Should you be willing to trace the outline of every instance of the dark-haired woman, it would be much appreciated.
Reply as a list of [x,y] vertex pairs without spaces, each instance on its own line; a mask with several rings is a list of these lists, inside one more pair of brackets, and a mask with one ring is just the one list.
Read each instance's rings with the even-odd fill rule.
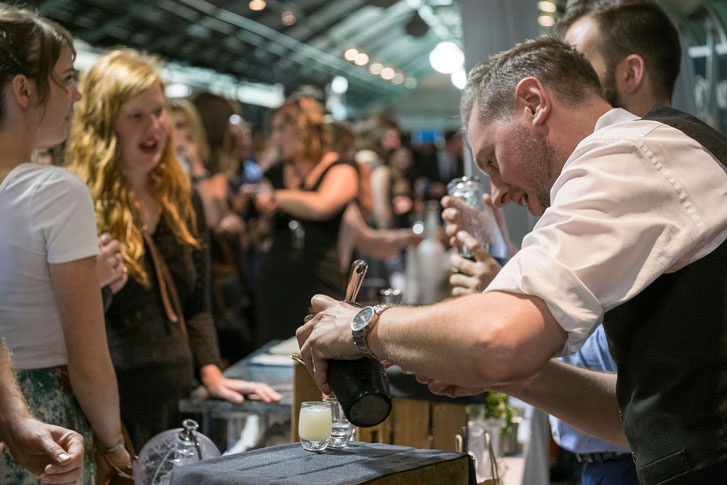
[[326,152],[328,144],[321,106],[314,99],[303,98],[287,103],[277,110],[272,119],[272,138],[278,149],[282,162],[273,166],[265,175],[273,190],[257,194],[256,207],[274,215],[272,245],[262,265],[260,286],[257,297],[257,341],[259,346],[273,339],[283,339],[293,336],[308,311],[311,298],[316,293],[327,294],[337,298],[343,297],[345,275],[340,270],[337,243],[342,216],[347,205],[358,193],[358,179],[356,170],[351,162],[340,160],[336,153]]
[[[125,450],[121,429],[116,378],[107,347],[98,277],[96,273],[97,238],[93,206],[88,190],[81,180],[63,168],[29,163],[34,149],[56,145],[66,138],[73,104],[81,98],[75,84],[73,40],[65,29],[26,10],[0,3],[0,84],[3,96],[0,100],[0,279],[0,333],[11,351],[21,389],[34,415],[42,421],[73,429],[84,435],[86,446],[83,484],[97,483],[93,449],[94,441],[108,463],[119,469],[130,469],[130,456]],[[38,477],[20,467],[8,453],[0,455],[0,483],[17,484],[38,483]]]

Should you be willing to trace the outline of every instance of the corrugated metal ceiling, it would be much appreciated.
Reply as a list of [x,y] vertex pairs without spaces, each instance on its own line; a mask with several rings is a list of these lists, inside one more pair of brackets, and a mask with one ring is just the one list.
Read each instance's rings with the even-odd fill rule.
[[[342,54],[350,46],[368,53],[371,59],[396,68],[409,78],[418,80],[433,72],[428,61],[428,53],[442,40],[461,39],[461,22],[457,0],[269,0],[263,11],[251,11],[247,1],[217,0],[42,0],[33,2],[44,14],[68,27],[76,37],[98,47],[127,46],[159,54],[167,59],[231,74],[241,80],[269,84],[282,83],[287,94],[304,83],[323,88],[336,74],[344,75],[349,81],[348,104],[361,110],[407,91],[403,85],[396,85],[344,60]],[[293,25],[285,25],[281,15],[288,10],[295,18]],[[416,37],[407,33],[407,23],[411,32],[422,34]]]

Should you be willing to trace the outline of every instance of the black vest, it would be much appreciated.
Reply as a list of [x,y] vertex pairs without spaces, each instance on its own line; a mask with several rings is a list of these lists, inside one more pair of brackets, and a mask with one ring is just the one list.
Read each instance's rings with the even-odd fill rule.
[[[610,349],[618,367],[617,395],[627,437],[633,450],[640,481],[644,484],[727,484],[727,241],[710,254],[676,272],[662,275],[633,299],[606,313],[604,323]],[[643,119],[659,121],[678,129],[701,144],[723,163],[727,162],[727,139],[697,119],[673,109],[656,106]],[[717,211],[725,211],[727,207],[713,207]]]

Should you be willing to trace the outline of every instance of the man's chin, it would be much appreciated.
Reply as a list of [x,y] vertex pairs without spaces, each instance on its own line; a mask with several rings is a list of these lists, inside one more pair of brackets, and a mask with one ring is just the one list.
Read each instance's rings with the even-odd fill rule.
[[542,216],[544,212],[547,207],[534,198],[528,199],[527,207],[528,211],[534,216],[538,217]]

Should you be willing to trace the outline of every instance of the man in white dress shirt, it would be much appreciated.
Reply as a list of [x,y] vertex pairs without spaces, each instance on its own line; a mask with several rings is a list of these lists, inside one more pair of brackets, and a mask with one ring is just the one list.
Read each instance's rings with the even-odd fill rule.
[[[648,312],[640,295],[664,286],[664,278],[678,278],[693,267],[705,272],[702,262],[718,267],[722,260],[710,258],[727,249],[727,212],[721,209],[727,201],[727,175],[721,162],[692,137],[659,121],[642,120],[622,109],[612,109],[602,96],[598,77],[588,61],[570,47],[552,39],[538,39],[518,45],[473,69],[463,96],[462,114],[478,166],[490,176],[494,204],[501,207],[512,201],[543,217],[523,241],[522,249],[503,268],[484,292],[425,307],[379,309],[356,334],[355,346],[351,323],[360,310],[318,294],[312,301],[316,316],[297,331],[303,358],[321,389],[327,393],[326,358],[354,359],[362,356],[360,349],[416,373],[434,392],[457,396],[499,388],[524,399],[591,434],[616,443],[628,444],[619,415],[621,405],[642,483],[714,483],[713,478],[727,474],[727,446],[710,436],[715,451],[677,447],[690,436],[680,426],[668,440],[671,423],[681,424],[694,410],[674,404],[679,392],[668,380],[676,362],[691,371],[687,376],[698,382],[700,373],[692,363],[701,359],[709,368],[720,367],[727,351],[720,332],[712,336],[709,352],[696,358],[683,348],[667,356],[660,346],[667,337],[691,342],[689,332],[702,326],[721,330],[722,322],[695,320],[669,323],[669,336],[649,327],[655,345],[633,324],[634,342],[641,344],[641,355],[629,347],[629,328],[613,327],[610,336],[607,312],[625,307],[651,325],[665,301],[653,301]],[[620,342],[614,356],[619,364],[619,392],[616,400],[616,377],[550,360],[555,356],[577,349],[603,319],[608,337]],[[658,393],[642,395],[644,372],[663,373],[666,399]],[[725,422],[722,405],[707,409],[699,429],[719,431]],[[726,402],[722,374],[707,382],[705,398],[710,404]],[[704,295],[718,307],[724,304],[724,273],[716,275],[718,284]],[[699,314],[687,298],[676,303]],[[643,442],[643,435],[653,431],[656,443]],[[640,356],[639,366],[622,366],[619,361],[633,363]],[[679,374],[674,381],[683,384],[689,381]],[[622,322],[635,322],[634,317],[617,319]]]

